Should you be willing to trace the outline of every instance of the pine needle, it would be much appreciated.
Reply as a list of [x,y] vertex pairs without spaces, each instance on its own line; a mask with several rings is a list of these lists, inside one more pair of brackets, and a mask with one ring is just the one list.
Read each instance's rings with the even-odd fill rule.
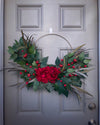
[[89,95],[93,97],[93,95],[92,95],[86,91],[76,86],[72,85],[74,88],[75,88],[79,91]]
[[84,46],[86,45],[84,44],[76,48],[73,52],[74,53],[78,50]]

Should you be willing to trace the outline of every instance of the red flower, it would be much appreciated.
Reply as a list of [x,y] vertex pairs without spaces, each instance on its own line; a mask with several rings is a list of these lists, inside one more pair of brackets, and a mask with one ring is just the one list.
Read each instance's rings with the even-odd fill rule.
[[27,57],[27,53],[22,57],[26,58]]
[[63,61],[63,59],[60,60]]
[[57,68],[52,66],[52,67],[47,66],[43,68],[39,68],[35,70],[36,72],[36,76],[37,80],[41,82],[46,83],[50,82],[51,83],[55,83],[58,78],[58,76],[60,72]]
[[28,66],[31,68],[32,68],[32,66]]
[[62,82],[62,80],[59,81]]

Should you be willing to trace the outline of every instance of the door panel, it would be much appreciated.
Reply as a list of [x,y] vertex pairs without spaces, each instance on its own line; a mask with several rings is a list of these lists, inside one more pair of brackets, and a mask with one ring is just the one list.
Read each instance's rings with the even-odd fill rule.
[[[7,47],[13,44],[14,39],[18,40],[21,35],[20,30],[22,29],[28,35],[34,34],[35,41],[41,36],[45,34],[50,34],[50,29],[53,28],[53,33],[58,34],[65,37],[70,43],[74,49],[76,47],[85,43],[87,49],[92,47],[92,51],[90,51],[90,58],[92,58],[92,64],[96,68],[88,74],[88,78],[85,83],[82,87],[93,95],[93,98],[86,95],[82,94],[82,99],[80,103],[78,101],[75,95],[70,93],[68,98],[64,97],[63,95],[59,95],[55,92],[49,93],[45,91],[34,92],[33,90],[28,91],[25,87],[21,89],[17,87],[9,87],[9,85],[22,81],[19,77],[17,73],[11,73],[5,72],[5,125],[23,125],[21,124],[28,125],[39,125],[43,124],[52,125],[58,124],[59,125],[67,125],[65,124],[72,125],[87,125],[89,120],[94,119],[98,125],[98,85],[97,62],[97,0],[38,0],[5,0],[5,65],[8,66],[9,59],[9,55],[7,52]],[[49,56],[48,64],[54,64],[56,58],[58,55],[61,59],[67,53],[71,50],[69,44],[65,40],[60,37],[56,35],[48,35],[38,40],[36,43],[41,54],[41,56]],[[93,110],[89,110],[88,106],[91,102],[96,104],[96,109]]]

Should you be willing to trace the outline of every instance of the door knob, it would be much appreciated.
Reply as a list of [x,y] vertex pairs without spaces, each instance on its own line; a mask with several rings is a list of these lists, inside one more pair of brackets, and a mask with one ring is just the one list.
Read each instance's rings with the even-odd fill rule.
[[90,103],[88,106],[89,109],[91,110],[96,109],[96,104],[94,103]]
[[88,125],[96,125],[96,121],[92,119],[88,122]]

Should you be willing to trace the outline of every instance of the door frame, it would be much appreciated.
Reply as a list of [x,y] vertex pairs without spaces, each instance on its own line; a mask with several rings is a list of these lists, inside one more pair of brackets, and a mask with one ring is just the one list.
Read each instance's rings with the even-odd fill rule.
[[[3,68],[4,66],[4,57],[3,59],[4,55],[4,14],[5,16],[4,11],[4,0],[0,0],[0,70],[2,66]],[[0,72],[0,125],[4,125],[4,83],[3,85],[4,81],[4,77],[3,72]],[[98,74],[98,78],[100,78],[100,56],[99,58],[100,54],[100,0],[98,0],[98,9],[97,7],[98,11],[98,58],[99,56],[98,63],[99,71],[98,72],[99,76]],[[100,95],[99,97],[99,125],[100,125]],[[99,90],[98,89],[99,92],[99,96],[100,94],[100,79],[99,82],[99,88],[98,86]]]

